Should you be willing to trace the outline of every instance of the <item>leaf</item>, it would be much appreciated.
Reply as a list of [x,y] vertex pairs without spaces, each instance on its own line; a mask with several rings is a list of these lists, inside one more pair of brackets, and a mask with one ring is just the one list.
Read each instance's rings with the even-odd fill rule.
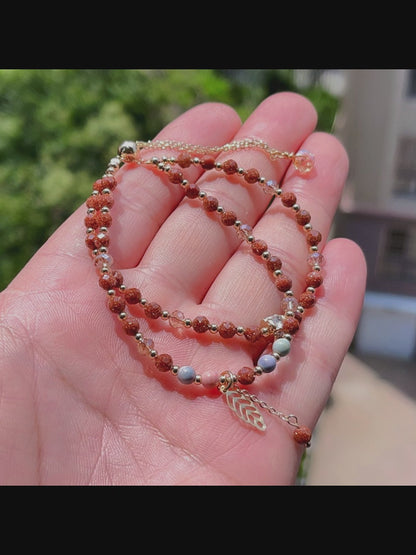
[[251,400],[238,391],[230,389],[225,394],[227,403],[231,410],[243,421],[263,432],[266,428],[262,415]]

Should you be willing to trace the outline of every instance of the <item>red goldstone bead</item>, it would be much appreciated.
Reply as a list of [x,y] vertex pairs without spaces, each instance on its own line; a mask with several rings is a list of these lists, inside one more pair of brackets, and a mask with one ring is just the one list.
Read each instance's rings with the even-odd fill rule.
[[130,317],[126,317],[122,322],[122,327],[126,334],[132,336],[136,335],[138,332],[140,328],[139,322],[136,318]]
[[184,179],[183,174],[180,170],[176,169],[171,169],[168,175],[169,175],[169,179],[172,183],[177,184],[178,184],[182,183],[183,179]]
[[306,445],[310,443],[312,435],[311,431],[308,427],[304,426],[301,426],[295,430],[293,434],[294,438],[297,443]]
[[237,332],[237,328],[232,322],[224,321],[226,322],[222,322],[218,328],[218,332],[221,337],[226,338],[230,338],[234,336]]
[[107,194],[92,195],[87,199],[86,204],[88,208],[93,208],[99,210],[105,206],[110,208],[114,205],[114,199],[113,194],[109,193]]
[[116,286],[116,287],[120,287],[123,283],[124,279],[123,276],[120,271],[116,270],[113,272],[113,276],[115,280]]
[[262,337],[261,329],[259,327],[256,327],[252,328],[246,328],[244,334],[245,338],[250,342],[253,343],[261,339]]
[[97,249],[101,247],[108,247],[110,242],[110,238],[107,233],[100,231],[96,230],[93,232],[89,233],[86,237],[85,241],[88,248],[93,249]]
[[144,310],[145,314],[148,318],[155,319],[159,318],[162,314],[163,311],[161,307],[158,303],[154,302],[150,302],[145,305]]
[[267,251],[267,243],[263,240],[259,239],[254,241],[251,244],[252,251],[257,255],[261,255],[264,253],[263,252]]
[[112,223],[112,218],[111,214],[107,212],[103,213],[98,211],[97,216],[98,227],[110,227]]
[[120,313],[124,311],[125,307],[125,301],[122,297],[115,295],[109,297],[108,302],[108,307],[112,312],[116,313]]
[[200,190],[199,186],[195,184],[188,184],[185,189],[185,196],[191,199],[197,198],[199,194]]
[[99,284],[102,288],[106,290],[113,289],[117,288],[121,286],[123,282],[123,277],[121,273],[117,271],[111,271],[106,273],[101,274],[99,280]]
[[104,176],[101,180],[104,187],[105,188],[112,190],[113,190],[116,188],[117,184],[117,182],[114,176]]
[[310,308],[315,304],[316,300],[315,296],[312,292],[306,291],[300,295],[299,298],[299,305],[303,307],[304,308]]
[[254,369],[249,367],[242,367],[237,373],[237,379],[240,384],[245,385],[250,385],[255,380],[255,376]]
[[208,318],[204,317],[206,316],[201,315],[194,318],[192,322],[192,326],[195,332],[199,333],[203,333],[207,331],[208,331],[210,323],[209,322]]
[[156,367],[159,371],[164,372],[170,371],[173,365],[173,361],[171,356],[168,354],[160,354],[155,358],[154,362]]
[[135,288],[127,288],[124,293],[124,297],[127,303],[130,304],[137,304],[140,302],[141,298],[141,293],[139,289]]
[[215,166],[215,160],[212,156],[208,155],[206,155],[202,157],[200,161],[201,167],[205,170],[209,170],[214,168]]
[[235,174],[238,170],[238,164],[234,160],[230,159],[225,161],[222,164],[222,170],[228,175]]
[[293,334],[297,332],[299,328],[299,321],[294,317],[286,317],[283,322],[282,331],[283,329],[284,333]]
[[303,210],[299,210],[296,214],[296,220],[299,225],[305,225],[309,223],[311,219],[311,217],[310,213],[306,210],[302,209]]
[[226,211],[221,214],[221,222],[226,226],[233,226],[237,219],[235,212],[231,211]]
[[256,183],[260,179],[260,175],[257,169],[253,168],[247,170],[244,174],[244,178],[247,183],[252,184]]
[[282,262],[281,259],[274,255],[271,255],[267,261],[266,265],[268,270],[272,272],[277,271],[275,270],[280,270],[282,266]]
[[106,176],[102,178],[97,180],[96,180],[93,186],[93,189],[102,192],[102,190],[107,189],[114,190],[117,185],[116,179],[112,176]]
[[306,277],[306,284],[308,287],[312,287],[317,288],[323,283],[323,278],[321,272],[317,271],[313,271],[313,272],[308,273]]
[[101,275],[99,279],[99,286],[104,289],[107,290],[114,289],[117,285],[116,286],[117,281],[115,276],[114,276],[112,272],[110,273],[106,273]]
[[188,153],[184,152],[181,152],[178,156],[176,162],[177,160],[178,165],[183,168],[187,168],[191,165],[192,161],[191,157]]
[[316,246],[322,239],[321,233],[319,231],[315,230],[309,230],[307,234],[306,239],[308,244],[312,246]]
[[95,229],[102,227],[110,227],[112,222],[112,218],[110,213],[103,213],[99,211],[92,214],[89,214],[85,217],[84,222],[86,226]]
[[203,208],[208,212],[215,212],[218,207],[219,203],[217,198],[212,196],[206,196],[203,200]]
[[289,207],[293,206],[296,202],[296,196],[294,193],[290,192],[283,192],[280,198],[283,205],[287,207]]
[[276,276],[275,281],[276,287],[277,287],[279,291],[285,292],[291,289],[292,285],[292,281],[289,277],[284,274],[279,274],[281,275]]

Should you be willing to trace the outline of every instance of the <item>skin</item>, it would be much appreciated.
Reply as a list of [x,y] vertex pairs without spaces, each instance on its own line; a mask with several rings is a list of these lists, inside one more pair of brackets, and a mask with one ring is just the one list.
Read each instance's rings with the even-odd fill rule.
[[[174,376],[157,371],[150,360],[138,354],[135,340],[125,335],[116,316],[106,308],[106,293],[97,286],[98,278],[85,245],[85,204],[63,223],[0,296],[0,484],[273,485],[294,483],[304,448],[293,440],[293,427],[264,412],[267,430],[263,433],[245,425],[231,413],[220,393],[196,385],[182,386]],[[323,234],[320,250],[325,255],[324,284],[318,291],[316,306],[307,311],[288,357],[279,362],[276,371],[258,378],[250,388],[255,394],[283,412],[296,414],[300,423],[313,429],[326,403],[338,371],[355,332],[361,309],[366,277],[365,260],[359,247],[347,239],[327,239],[348,171],[348,156],[336,137],[315,131],[317,112],[307,99],[292,93],[280,93],[265,99],[242,125],[232,107],[214,103],[199,105],[178,117],[157,136],[208,145],[223,144],[239,137],[258,137],[274,147],[292,152],[302,148],[315,153],[315,170],[303,177],[284,161],[271,162],[261,151],[242,151],[221,155],[219,159],[234,158],[242,168],[256,167],[262,175],[280,181],[284,190],[295,192],[300,206],[311,212],[313,227]],[[215,322],[230,320],[239,325],[256,325],[263,316],[279,311],[281,297],[258,257],[253,256],[232,230],[220,226],[217,216],[204,213],[198,200],[183,199],[183,189],[148,168],[123,166],[117,177],[110,251],[127,284],[138,287],[147,299],[157,301],[165,310],[181,309],[190,319],[202,313]],[[254,235],[266,241],[272,254],[280,255],[287,273],[292,277],[294,294],[304,288],[307,250],[304,234],[294,222],[292,212],[276,200],[266,212],[270,198],[256,185],[246,185],[240,177],[226,181],[220,171],[201,176],[198,167],[187,169],[187,178],[220,199],[223,206],[254,227]],[[259,348],[242,340],[222,341],[210,334],[195,338],[191,333],[175,331],[159,319],[141,330],[152,337],[159,353],[170,353],[177,365],[190,364],[200,372],[232,370],[255,364]]]

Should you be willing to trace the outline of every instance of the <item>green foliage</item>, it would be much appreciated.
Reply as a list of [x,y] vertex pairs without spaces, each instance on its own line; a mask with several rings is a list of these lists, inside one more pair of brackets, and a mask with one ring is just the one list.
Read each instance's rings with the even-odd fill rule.
[[[260,101],[272,92],[283,89],[294,90],[291,70],[256,70],[256,79],[248,83],[234,78],[228,72],[211,70],[0,70],[0,290],[4,288],[54,230],[83,202],[90,191],[92,182],[100,175],[109,158],[113,156],[120,142],[126,139],[150,139],[169,122],[188,108],[205,101],[217,101],[232,104],[244,120]],[[332,99],[314,89],[308,92],[319,104],[327,126],[334,108]]]

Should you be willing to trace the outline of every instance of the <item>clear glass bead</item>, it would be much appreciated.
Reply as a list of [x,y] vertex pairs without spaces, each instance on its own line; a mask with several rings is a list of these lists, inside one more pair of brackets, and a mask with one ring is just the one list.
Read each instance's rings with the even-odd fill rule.
[[314,158],[313,154],[305,150],[301,150],[296,153],[294,158],[293,163],[296,169],[301,173],[309,173],[313,169],[314,165]]
[[113,260],[112,256],[107,253],[99,253],[94,259],[94,264],[99,271],[104,266],[111,267],[112,263],[113,265]]
[[252,235],[253,229],[250,225],[246,224],[241,224],[238,229],[237,232],[240,238],[245,240],[249,239],[247,238]]
[[282,311],[286,313],[286,312],[290,311],[294,312],[297,310],[298,304],[299,304],[297,299],[293,296],[286,296],[282,299],[281,306]]
[[152,339],[148,338],[143,338],[138,344],[138,349],[139,353],[145,355],[149,355],[150,353],[154,348],[154,342]]
[[178,310],[174,310],[176,311],[172,312],[169,318],[169,323],[171,327],[176,328],[184,327],[185,325],[185,318],[184,314],[180,311]]
[[269,180],[264,183],[260,184],[264,192],[272,196],[277,194],[278,187],[277,182],[278,181],[273,180]]
[[311,252],[307,258],[307,260],[308,264],[312,267],[317,266],[321,266],[324,262],[324,258],[322,254],[316,251],[316,252]]
[[282,315],[278,314],[274,314],[267,317],[262,320],[261,325],[261,327],[271,327],[276,330],[280,330],[283,326],[283,322],[284,318]]

